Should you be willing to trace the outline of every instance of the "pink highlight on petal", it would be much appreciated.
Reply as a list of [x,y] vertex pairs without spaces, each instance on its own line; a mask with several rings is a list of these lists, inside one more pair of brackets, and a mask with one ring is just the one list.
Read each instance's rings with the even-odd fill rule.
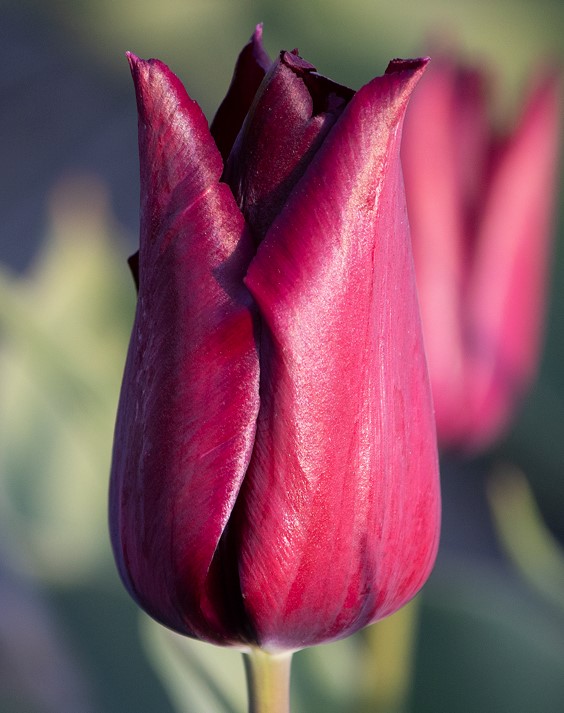
[[261,344],[261,402],[255,448],[236,512],[242,546],[241,585],[249,614],[265,648],[297,648],[343,636],[396,610],[413,596],[429,574],[436,553],[440,515],[438,475],[434,423],[419,321],[399,155],[401,123],[409,95],[426,62],[422,61],[373,81],[355,95],[267,234],[245,278],[264,321]]

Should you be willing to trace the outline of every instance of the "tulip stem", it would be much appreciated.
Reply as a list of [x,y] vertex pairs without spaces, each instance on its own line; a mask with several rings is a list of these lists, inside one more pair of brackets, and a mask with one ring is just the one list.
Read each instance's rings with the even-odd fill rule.
[[288,652],[272,654],[257,648],[253,648],[247,653],[243,654],[247,679],[249,706],[249,713],[290,713],[290,702],[289,698],[290,676],[292,653]]

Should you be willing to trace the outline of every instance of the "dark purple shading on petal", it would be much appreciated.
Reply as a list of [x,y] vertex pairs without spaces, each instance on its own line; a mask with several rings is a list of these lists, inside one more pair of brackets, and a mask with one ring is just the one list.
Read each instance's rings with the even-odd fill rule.
[[314,66],[304,61],[297,54],[283,51],[266,76],[227,161],[223,178],[229,185],[257,241],[260,241],[283,206],[292,189],[303,174],[323,140],[354,94],[353,91],[317,74]]
[[388,74],[369,83],[356,94],[331,131],[259,247],[245,279],[261,313],[261,404],[252,460],[233,516],[241,546],[240,570],[242,594],[261,645],[268,649],[295,649],[346,635],[395,611],[417,593],[431,570],[437,549],[440,518],[440,499],[435,429],[419,317],[399,153],[402,120],[410,93],[426,65],[425,60],[392,65]]
[[227,583],[221,603],[211,602],[207,581],[210,565],[236,499],[252,452],[258,407],[258,360],[253,331],[253,308],[242,279],[252,256],[252,242],[228,186],[219,182],[223,164],[199,106],[189,98],[180,82],[163,63],[129,56],[138,100],[141,183],[141,228],[139,262],[139,295],[118,410],[111,477],[110,516],[112,543],[121,576],[132,595],[155,618],[181,633],[223,644],[242,640],[240,620],[222,601],[237,603],[240,589],[237,577]]
[[453,150],[452,158],[458,196],[462,234],[461,250],[465,273],[464,278],[472,271],[475,252],[475,244],[490,182],[490,178],[499,151],[498,140],[490,132],[488,107],[489,89],[489,77],[476,69],[467,67],[450,67],[446,65],[443,71],[451,71],[453,75],[451,90],[452,112],[451,138]]
[[258,24],[249,42],[242,50],[236,63],[232,80],[226,95],[217,112],[211,124],[210,130],[224,161],[226,160],[262,81],[272,63],[262,44],[262,24]]

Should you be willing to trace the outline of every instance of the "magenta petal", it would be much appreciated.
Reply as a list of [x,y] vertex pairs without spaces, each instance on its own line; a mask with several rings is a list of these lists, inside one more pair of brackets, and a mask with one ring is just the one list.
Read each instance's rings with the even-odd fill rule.
[[202,113],[167,66],[155,60],[145,61],[129,56],[138,100],[142,209],[139,261],[139,296],[118,411],[112,469],[110,514],[112,541],[120,572],[129,591],[151,615],[176,630],[223,644],[241,636],[238,626],[221,606],[210,605],[207,577],[214,554],[231,512],[250,459],[258,407],[258,361],[254,339],[251,299],[242,283],[253,249],[242,217],[227,186],[218,182],[223,165]]
[[551,241],[560,130],[560,81],[554,75],[539,79],[513,136],[509,139],[496,164],[484,209],[481,227],[477,239],[472,279],[468,287],[467,319],[470,344],[468,398],[472,411],[474,428],[468,439],[474,447],[480,447],[494,439],[506,425],[517,401],[534,376],[539,358]]
[[435,557],[439,525],[439,489],[435,431],[419,318],[399,154],[401,124],[408,98],[426,62],[394,63],[387,74],[360,89],[335,125],[261,245],[245,279],[263,318],[261,349],[261,402],[254,453],[235,513],[241,545],[240,571],[242,595],[261,644],[266,648],[298,648],[345,635],[398,609],[416,593],[429,573]]
[[212,122],[210,130],[224,161],[228,156],[258,89],[271,64],[271,60],[262,45],[262,24],[258,24],[250,40],[239,55],[229,89]]

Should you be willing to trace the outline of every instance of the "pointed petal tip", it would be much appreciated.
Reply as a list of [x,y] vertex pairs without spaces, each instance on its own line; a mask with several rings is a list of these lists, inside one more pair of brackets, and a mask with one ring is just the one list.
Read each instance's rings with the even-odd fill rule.
[[397,58],[390,61],[385,71],[384,76],[394,83],[398,82],[398,86],[403,85],[407,98],[420,80],[431,57],[421,57],[419,58],[412,58],[405,59]]
[[397,58],[390,61],[385,73],[389,74],[406,71],[411,71],[417,73],[422,73],[429,62],[431,58],[429,57],[420,57],[422,58],[404,59]]
[[132,52],[130,51],[126,51],[125,54],[131,70],[133,72],[140,60],[138,56]]
[[254,58],[260,67],[265,71],[270,67],[271,61],[269,56],[264,47],[262,39],[263,33],[263,23],[261,22],[255,26],[255,29],[250,39],[249,44],[251,45]]
[[157,60],[146,60],[141,58],[131,51],[127,51],[125,54],[129,64],[131,73],[135,83],[140,76],[142,76],[143,69],[147,66],[155,62]]
[[176,76],[174,74],[166,64],[157,58],[151,58],[145,59],[141,58],[131,51],[126,51],[125,54],[129,64],[132,74],[134,78],[139,75],[143,76],[144,71],[148,71],[152,68],[157,68],[163,72],[172,76]]
[[255,26],[255,29],[251,37],[251,41],[254,42],[259,42],[259,44],[262,40],[263,28],[263,23],[261,22]]
[[316,67],[301,57],[297,48],[290,52],[283,50],[280,53],[280,61],[282,62],[296,74],[299,75],[316,71]]

